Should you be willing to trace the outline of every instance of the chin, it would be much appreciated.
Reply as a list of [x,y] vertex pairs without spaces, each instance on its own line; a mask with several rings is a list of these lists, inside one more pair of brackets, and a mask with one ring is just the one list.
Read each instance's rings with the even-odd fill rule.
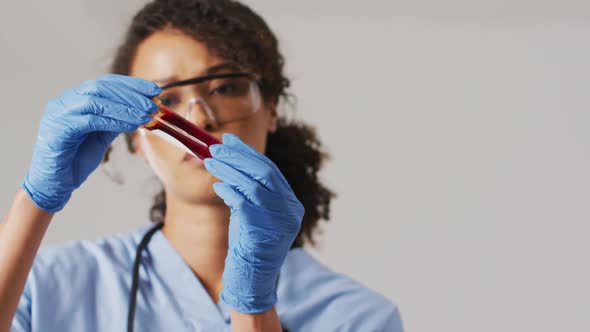
[[179,172],[175,178],[173,188],[169,188],[168,190],[173,191],[178,198],[190,204],[223,204],[222,199],[218,197],[213,188],[213,184],[218,181],[216,178],[211,175],[204,169],[194,169],[190,172]]

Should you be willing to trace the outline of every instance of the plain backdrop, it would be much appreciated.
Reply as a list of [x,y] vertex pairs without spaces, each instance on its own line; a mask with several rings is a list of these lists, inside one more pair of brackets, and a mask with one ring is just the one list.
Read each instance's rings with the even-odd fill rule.
[[[407,331],[495,332],[500,331],[590,331],[590,269],[588,265],[590,222],[590,112],[590,1],[526,0],[311,1],[249,0],[278,34],[298,101],[296,116],[315,126],[332,158],[321,176],[339,195],[333,206],[333,219],[322,227],[319,246],[312,251],[322,262],[377,290],[399,305]],[[57,0],[53,1],[4,1],[0,15],[0,97],[2,102],[0,196],[0,211],[6,211],[28,168],[40,116],[47,101],[65,89],[105,73],[129,20],[144,1]],[[80,239],[95,239],[116,232],[128,232],[148,223],[148,208],[157,185],[148,167],[118,144],[113,159],[127,181],[120,187],[98,170],[73,197],[67,208],[54,219],[44,244]]]

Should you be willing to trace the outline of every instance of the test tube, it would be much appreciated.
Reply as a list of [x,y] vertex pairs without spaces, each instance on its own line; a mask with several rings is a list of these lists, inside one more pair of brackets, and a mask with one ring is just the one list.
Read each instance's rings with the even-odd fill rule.
[[221,144],[221,141],[211,135],[207,132],[168,108],[157,98],[152,99],[157,104],[159,109],[152,116],[152,120],[142,127],[170,142],[201,159],[210,158],[211,154],[208,147],[214,144]]

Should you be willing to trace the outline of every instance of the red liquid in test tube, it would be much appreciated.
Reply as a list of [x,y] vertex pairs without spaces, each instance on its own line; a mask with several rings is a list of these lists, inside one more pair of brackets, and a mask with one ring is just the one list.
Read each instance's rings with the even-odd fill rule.
[[159,130],[170,136],[183,145],[196,156],[201,159],[210,158],[209,146],[223,143],[205,131],[168,108],[162,104],[160,100],[154,97],[153,101],[158,105],[159,109],[153,116],[153,119],[147,124],[142,127],[146,129],[155,132]]

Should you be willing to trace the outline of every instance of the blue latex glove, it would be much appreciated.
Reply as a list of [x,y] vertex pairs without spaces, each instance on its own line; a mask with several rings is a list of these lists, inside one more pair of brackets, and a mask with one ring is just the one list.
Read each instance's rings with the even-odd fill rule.
[[73,191],[78,188],[99,165],[107,148],[120,132],[131,132],[150,121],[152,113],[157,110],[157,106],[148,97],[157,96],[162,91],[155,83],[141,79],[118,75],[107,75],[97,80],[88,81],[76,88],[65,91],[60,97],[49,102],[42,117],[30,167],[22,187],[39,208],[49,212],[59,212],[68,201]]
[[289,250],[299,231],[304,212],[303,206],[296,197],[283,175],[272,161],[241,141],[237,136],[230,134],[223,134],[223,144],[214,145],[209,148],[213,158],[205,159],[205,166],[210,173],[222,181],[214,184],[214,190],[231,209],[229,232],[229,248],[223,276],[223,289],[220,299],[235,310],[245,313],[260,313],[268,310],[277,302],[276,283],[279,271]]

